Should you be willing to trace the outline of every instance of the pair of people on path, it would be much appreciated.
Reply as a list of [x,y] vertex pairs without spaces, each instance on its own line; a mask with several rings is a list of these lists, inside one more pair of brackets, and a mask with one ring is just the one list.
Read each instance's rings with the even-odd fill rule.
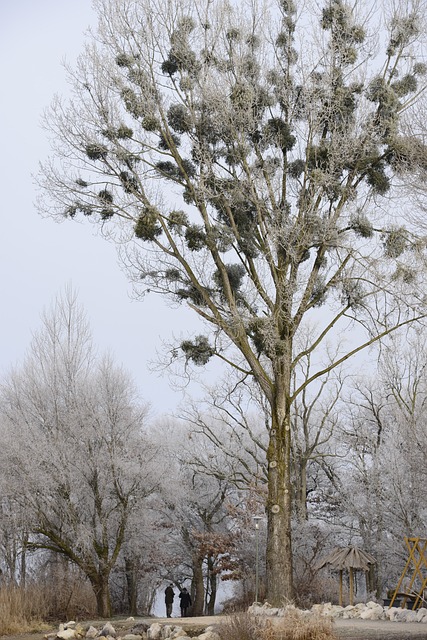
[[[179,595],[180,601],[181,617],[188,617],[188,610],[192,603],[191,597],[186,588],[183,588]],[[165,590],[165,594],[166,614],[169,619],[172,614],[173,603],[175,594],[173,588],[173,584],[170,584]]]

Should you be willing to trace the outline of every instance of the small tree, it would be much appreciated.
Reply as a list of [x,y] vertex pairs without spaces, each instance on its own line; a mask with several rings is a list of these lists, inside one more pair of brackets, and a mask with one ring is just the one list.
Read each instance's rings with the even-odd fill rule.
[[[202,366],[214,355],[256,380],[270,408],[271,422],[267,428],[268,499],[267,598],[274,605],[292,596],[291,501],[291,413],[294,402],[306,386],[395,329],[425,317],[425,241],[415,220],[416,206],[408,188],[421,197],[427,163],[424,136],[423,94],[426,68],[421,55],[423,8],[420,2],[396,4],[388,15],[379,16],[361,1],[328,0],[322,8],[304,6],[300,14],[292,0],[190,2],[179,0],[97,0],[99,31],[70,75],[74,96],[67,105],[56,99],[46,117],[55,157],[43,165],[40,181],[49,198],[40,208],[59,218],[87,217],[101,224],[106,233],[127,247],[126,262],[139,287],[159,293],[192,309],[210,330],[180,344],[186,358]],[[327,337],[350,331],[353,339],[327,366],[316,356],[316,370],[292,389],[293,374],[300,360],[319,353]],[[312,337],[303,349],[298,349],[298,337],[310,321]],[[381,27],[383,51],[376,40]]]

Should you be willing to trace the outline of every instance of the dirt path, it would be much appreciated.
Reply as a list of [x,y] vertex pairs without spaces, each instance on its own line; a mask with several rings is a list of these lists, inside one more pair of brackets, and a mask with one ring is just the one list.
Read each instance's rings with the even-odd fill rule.
[[[345,640],[427,640],[427,624],[383,621],[369,621],[357,619],[348,620],[336,619],[333,625],[337,638]],[[178,625],[188,629],[201,630],[208,626],[220,624],[227,616],[215,616],[213,617],[187,618],[135,618],[133,622],[126,622],[124,618],[112,619],[111,623],[121,635],[127,630],[140,623],[150,624],[154,623]],[[6,636],[0,636],[0,640],[43,640],[47,632],[41,633],[25,634]],[[99,629],[107,621],[98,620],[89,622]],[[54,627],[51,631],[55,631],[58,627]]]
[[338,619],[334,623],[334,628],[339,639],[354,640],[427,640],[427,624],[383,621],[369,621],[357,619],[347,620]]

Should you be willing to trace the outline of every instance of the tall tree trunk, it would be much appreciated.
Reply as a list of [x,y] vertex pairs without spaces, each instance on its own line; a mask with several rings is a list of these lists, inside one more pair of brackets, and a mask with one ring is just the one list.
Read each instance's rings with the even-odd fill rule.
[[307,501],[307,461],[305,456],[301,462],[301,466],[299,471],[300,477],[300,491],[298,505],[298,516],[302,522],[308,520]]
[[280,606],[293,599],[293,577],[291,535],[291,488],[290,465],[291,436],[290,425],[290,412],[288,407],[283,420],[277,417],[282,412],[273,410],[272,425],[267,455],[268,469],[267,527],[268,527],[266,558],[266,599],[272,606]]
[[111,604],[109,586],[109,574],[99,573],[95,576],[89,576],[97,603],[97,615],[102,618],[107,618],[111,617]]
[[[366,585],[367,595],[374,593],[378,587],[377,573],[375,565],[370,565],[368,570],[365,574],[366,578]],[[374,594],[380,599],[381,593],[378,596],[378,591]]]
[[125,563],[125,570],[127,587],[128,603],[129,615],[133,616],[137,616],[137,603],[138,589],[136,572],[136,563],[135,559],[131,559],[126,556]]
[[208,567],[207,596],[206,609],[206,613],[209,617],[214,615],[217,591],[217,582],[218,578],[216,573],[214,571],[214,562],[212,556],[208,556]]
[[204,608],[204,591],[203,568],[203,557],[194,554],[192,564],[193,573],[191,590],[192,594],[192,616],[202,616]]
[[150,616],[153,608],[157,593],[157,589],[155,588],[149,589],[151,590],[146,589],[145,592],[142,604],[142,614],[146,616]]
[[21,551],[20,566],[20,585],[24,590],[26,586],[26,570],[27,566],[26,561],[26,557],[28,538],[28,533],[23,534]]
[[17,561],[18,553],[17,549],[18,542],[16,538],[14,538],[9,542],[5,540],[5,559],[7,571],[9,575],[8,583],[12,585],[17,584]]

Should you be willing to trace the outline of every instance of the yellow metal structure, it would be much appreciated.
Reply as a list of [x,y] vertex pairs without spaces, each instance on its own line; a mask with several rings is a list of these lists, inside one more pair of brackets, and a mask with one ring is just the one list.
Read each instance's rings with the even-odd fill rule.
[[401,607],[405,609],[406,603],[411,604],[414,611],[424,600],[424,592],[427,586],[427,560],[426,556],[427,546],[427,539],[416,537],[405,537],[404,540],[408,550],[409,554],[406,564],[390,602],[390,607],[392,606],[396,598],[402,599]]

